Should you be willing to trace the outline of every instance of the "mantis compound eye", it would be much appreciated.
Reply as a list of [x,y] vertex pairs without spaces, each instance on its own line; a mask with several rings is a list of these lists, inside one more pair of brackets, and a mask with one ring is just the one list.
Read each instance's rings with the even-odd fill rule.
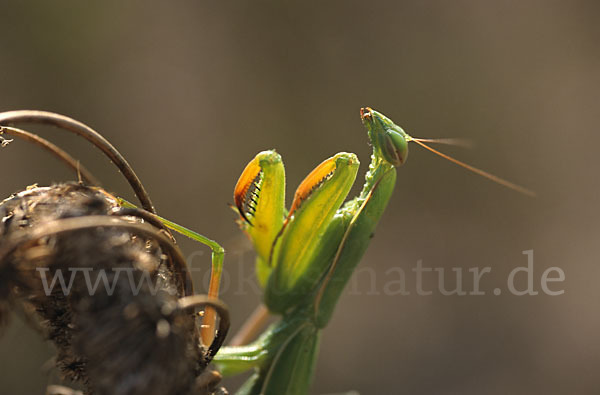
[[400,133],[391,129],[387,129],[385,132],[384,143],[382,147],[382,153],[385,159],[393,165],[398,166],[402,165],[406,161],[408,154],[408,143],[405,137]]

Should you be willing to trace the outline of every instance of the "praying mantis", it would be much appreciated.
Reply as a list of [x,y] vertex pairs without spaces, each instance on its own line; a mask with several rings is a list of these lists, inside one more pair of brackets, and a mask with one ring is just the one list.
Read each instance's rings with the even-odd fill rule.
[[[320,163],[298,186],[289,210],[285,209],[285,172],[281,156],[273,150],[260,152],[244,169],[234,189],[234,209],[238,216],[238,224],[251,241],[256,251],[256,273],[264,294],[266,311],[281,317],[253,342],[235,341],[236,345],[221,348],[213,359],[222,374],[228,376],[255,370],[237,394],[283,394],[300,395],[308,393],[318,356],[320,334],[329,322],[344,288],[369,245],[370,240],[394,190],[397,168],[407,161],[409,143],[413,142],[458,165],[504,186],[530,196],[535,194],[527,189],[457,160],[431,147],[426,143],[454,143],[450,140],[425,139],[412,137],[385,115],[367,107],[360,110],[360,116],[373,149],[364,185],[358,196],[345,202],[358,173],[359,161],[355,154],[342,152]],[[17,120],[50,123],[80,135],[99,146],[121,170],[132,186],[145,209],[167,227],[208,246],[212,251],[212,265],[208,297],[211,301],[218,297],[225,251],[218,243],[200,234],[158,216],[139,179],[116,149],[90,128],[71,119],[48,113],[25,112],[0,114],[0,123]],[[207,345],[213,342],[218,315],[214,307],[206,304],[201,332],[202,342]],[[44,145],[80,172],[78,163],[45,141],[38,139],[37,143]],[[7,127],[2,130],[12,136],[23,134],[20,130]],[[118,197],[120,206],[134,208],[133,204]],[[80,174],[88,180],[87,172],[83,167]]]
[[256,272],[260,283],[264,290],[264,302],[268,311],[281,317],[254,342],[247,345],[223,347],[214,358],[224,377],[254,369],[254,373],[240,389],[237,394],[306,394],[309,389],[317,358],[321,331],[326,327],[345,286],[366,250],[375,229],[393,193],[396,177],[396,168],[405,163],[408,155],[408,143],[413,142],[436,154],[495,182],[527,195],[534,196],[531,191],[441,153],[425,143],[452,143],[452,141],[414,138],[384,115],[368,107],[361,109],[360,114],[373,149],[371,160],[362,191],[354,199],[344,202],[355,180],[359,165],[358,157],[351,153],[339,153],[321,163],[304,179],[297,189],[289,211],[285,207],[285,171],[280,155],[273,150],[260,152],[245,168],[234,189],[234,208],[239,215],[238,224],[251,240],[256,251]]

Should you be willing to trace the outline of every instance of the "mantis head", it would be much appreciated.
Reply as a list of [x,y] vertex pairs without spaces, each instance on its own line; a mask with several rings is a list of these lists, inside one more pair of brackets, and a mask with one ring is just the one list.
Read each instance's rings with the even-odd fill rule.
[[361,119],[368,131],[369,137],[376,153],[385,160],[394,166],[400,166],[406,161],[408,154],[408,143],[412,138],[401,128],[384,115],[368,107],[360,109]]
[[369,137],[373,146],[375,157],[381,158],[393,166],[400,166],[406,161],[408,154],[408,143],[413,142],[433,153],[456,164],[461,167],[501,185],[529,196],[535,196],[534,192],[530,190],[475,167],[458,160],[431,147],[427,143],[436,143],[449,145],[468,146],[465,142],[459,139],[438,139],[420,138],[412,137],[390,119],[384,115],[368,107],[360,109],[361,119],[368,131]]

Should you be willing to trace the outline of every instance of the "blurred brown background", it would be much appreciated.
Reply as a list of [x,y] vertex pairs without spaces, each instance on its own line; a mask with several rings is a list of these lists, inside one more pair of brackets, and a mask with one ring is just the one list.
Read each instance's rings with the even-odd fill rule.
[[[233,186],[245,164],[261,149],[276,148],[284,157],[288,178],[288,198],[304,176],[323,159],[339,151],[357,152],[362,162],[360,185],[371,152],[357,110],[366,104],[385,113],[411,133],[425,137],[465,137],[477,143],[474,149],[449,148],[444,151],[537,191],[538,198],[528,198],[469,173],[417,147],[399,173],[396,191],[361,266],[354,293],[348,290],[324,335],[312,393],[325,394],[356,390],[363,394],[591,394],[600,392],[599,229],[598,116],[600,93],[600,5],[594,1],[470,1],[369,2],[359,1],[294,2],[290,1],[220,2],[64,1],[3,2],[0,6],[0,110],[41,109],[67,114],[93,126],[118,147],[137,171],[161,214],[224,243],[229,282],[222,297],[231,306],[234,326],[238,328],[260,298],[249,281],[253,257],[226,204],[232,201]],[[0,382],[3,394],[39,394],[56,377],[40,372],[53,350],[15,316],[0,338]],[[74,175],[46,153],[18,140],[0,152],[2,198],[31,184],[73,179]],[[428,268],[493,268],[481,281],[485,296],[417,296],[411,270],[420,258]],[[492,295],[496,286],[506,292],[506,278],[513,268],[527,264],[522,250],[535,250],[535,286],[538,291],[542,271],[554,266],[564,269],[566,282],[551,285],[566,292],[561,296]],[[105,158],[79,139],[47,128],[31,127],[77,156],[115,192],[133,198],[126,184]],[[382,294],[391,268],[406,270],[409,296]],[[183,239],[181,246],[197,268],[208,270],[208,252]],[[430,274],[424,288],[436,290],[438,278]],[[376,270],[374,289],[366,270]],[[467,290],[473,285],[466,273],[463,281]],[[195,277],[202,292],[202,271]],[[240,381],[228,381],[231,389]]]

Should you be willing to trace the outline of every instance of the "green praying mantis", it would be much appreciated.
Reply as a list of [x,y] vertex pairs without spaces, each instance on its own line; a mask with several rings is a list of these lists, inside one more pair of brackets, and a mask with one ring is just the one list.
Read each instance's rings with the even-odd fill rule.
[[[245,168],[235,187],[233,207],[239,215],[238,223],[251,241],[256,251],[256,274],[264,292],[264,303],[268,311],[281,317],[251,344],[222,347],[214,360],[224,376],[237,375],[253,368],[254,372],[237,394],[306,394],[310,386],[318,353],[320,333],[328,324],[344,288],[367,248],[373,233],[392,195],[396,179],[396,169],[407,160],[409,142],[413,142],[434,153],[484,177],[522,193],[533,196],[533,192],[441,153],[425,143],[452,143],[452,141],[414,138],[384,115],[368,107],[360,110],[361,119],[367,130],[373,151],[363,187],[358,196],[344,203],[357,175],[359,161],[355,154],[342,152],[322,162],[299,184],[289,211],[285,207],[285,169],[280,155],[273,150],[260,152]],[[213,257],[209,296],[217,297],[225,250],[215,242],[190,230],[163,219],[166,226],[212,247]],[[212,310],[206,309],[202,334],[205,342],[210,343],[216,317]]]
[[[265,309],[260,310],[241,337],[236,336],[230,346],[221,348],[213,360],[223,375],[229,376],[252,370],[252,374],[237,394],[306,394],[310,386],[318,353],[320,334],[330,320],[344,288],[367,248],[373,233],[393,193],[396,177],[396,169],[407,160],[409,143],[413,142],[432,152],[488,179],[524,194],[534,196],[529,190],[457,160],[431,147],[428,143],[456,143],[456,141],[415,138],[382,114],[368,107],[360,110],[362,122],[366,128],[373,151],[362,191],[353,200],[345,200],[356,178],[359,162],[355,154],[342,152],[322,162],[298,186],[289,211],[285,206],[285,171],[280,155],[271,150],[259,153],[245,168],[234,189],[234,208],[238,216],[238,223],[254,245],[256,252],[256,274],[264,292]],[[104,152],[119,168],[132,187],[148,215],[155,217],[156,211],[142,184],[121,154],[104,138],[86,125],[67,117],[51,113],[28,110],[0,113],[0,125],[27,122],[50,124],[72,132],[90,141]],[[218,297],[225,251],[218,243],[200,234],[160,217],[156,217],[167,227],[206,245],[212,249],[212,269],[207,301]],[[73,158],[46,140],[28,132],[8,126],[1,126],[0,132],[29,140],[47,149],[77,171],[80,178],[97,185],[95,178]],[[202,343],[208,346],[219,332],[215,332],[218,314],[208,302],[204,311],[201,333]],[[265,311],[281,317],[249,345],[246,340],[258,328]],[[122,207],[136,207],[123,199],[117,198]],[[11,141],[1,138],[3,145]],[[189,289],[187,276],[185,292]]]

